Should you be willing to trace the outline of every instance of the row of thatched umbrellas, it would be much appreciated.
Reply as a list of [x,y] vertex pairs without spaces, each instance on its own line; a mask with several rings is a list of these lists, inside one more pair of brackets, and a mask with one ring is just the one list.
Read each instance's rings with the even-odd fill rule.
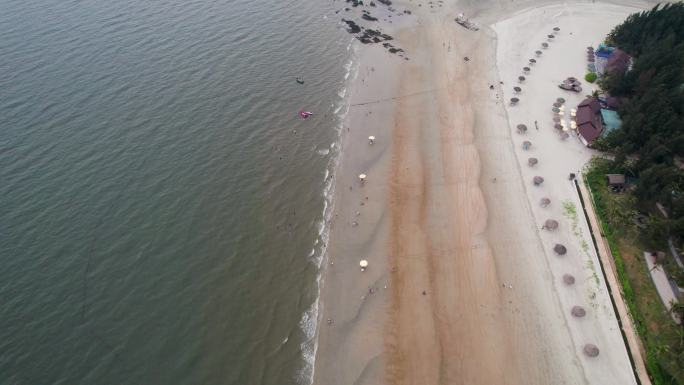
[[[552,42],[555,38],[555,35],[560,31],[560,27],[553,27],[553,33],[547,35],[547,42],[541,42],[541,49],[547,49],[549,46],[548,42]],[[510,99],[511,105],[515,105],[519,102],[519,98],[514,97]],[[528,65],[523,68],[523,74],[528,74],[532,70]],[[538,61],[534,58],[530,58],[528,61],[530,66],[535,65]],[[523,75],[519,75],[518,80],[520,83],[524,82],[527,78]],[[518,94],[522,91],[521,87],[517,86],[513,88],[513,89],[516,94]],[[542,54],[542,50],[535,50],[535,57],[540,57]]]
[[[599,348],[595,345],[590,343],[584,345],[583,352],[590,357],[595,357],[599,355]],[[576,318],[581,318],[586,316],[586,311],[583,306],[576,305],[571,308],[571,315]],[[558,221],[551,219],[547,219],[542,227],[544,229],[551,231],[556,230],[559,226]],[[557,243],[553,248],[555,253],[560,256],[567,254],[567,249],[563,244]],[[563,283],[568,286],[574,285],[575,281],[575,277],[570,274],[563,274],[562,279]],[[552,201],[548,198],[545,197],[541,199],[540,204],[543,207],[547,207]],[[533,180],[536,186],[543,182],[543,178],[539,176],[535,176]]]
[[[595,357],[599,355],[599,348],[594,344],[589,343],[584,345],[583,349],[583,353],[589,357]],[[570,312],[573,317],[578,318],[585,317],[587,313],[583,306],[575,305]],[[559,228],[559,222],[554,219],[547,219],[541,229],[553,231]],[[566,255],[568,250],[563,244],[558,243],[553,246],[553,251],[560,256]],[[575,281],[575,277],[570,274],[563,274],[562,279],[563,283],[568,286],[574,285]],[[559,108],[565,103],[565,99],[558,97],[554,105],[554,112],[560,112]],[[551,204],[551,199],[547,197],[542,197],[539,203],[541,207],[547,207]],[[533,182],[536,187],[544,183],[544,178],[540,176],[533,176]],[[523,134],[527,132],[527,126],[524,124],[518,124],[516,128],[519,133]],[[533,167],[538,164],[538,159],[534,157],[528,157],[528,166]],[[527,140],[522,143],[523,150],[529,150],[533,144]],[[555,128],[560,125],[558,120]],[[564,131],[563,133],[567,135]]]
[[587,62],[588,60],[587,69],[590,72],[596,73],[595,57],[595,54],[594,49],[592,46],[588,46],[587,49]]

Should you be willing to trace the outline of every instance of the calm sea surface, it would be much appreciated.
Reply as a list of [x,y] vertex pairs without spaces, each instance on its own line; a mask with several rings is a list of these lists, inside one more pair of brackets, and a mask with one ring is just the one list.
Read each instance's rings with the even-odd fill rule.
[[[318,267],[325,243],[326,174],[334,169],[338,131],[345,104],[345,77],[350,69],[349,36],[339,27],[334,10],[340,6],[323,0],[117,0],[0,0],[0,384],[240,384],[306,384],[314,347]],[[317,114],[303,121],[296,114],[303,107]],[[294,81],[298,75],[307,80],[303,86]]]

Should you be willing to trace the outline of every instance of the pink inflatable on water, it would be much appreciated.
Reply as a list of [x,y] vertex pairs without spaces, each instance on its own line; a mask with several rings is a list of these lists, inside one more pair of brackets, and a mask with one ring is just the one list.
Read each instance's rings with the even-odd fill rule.
[[300,117],[305,119],[313,115],[313,113],[308,111],[303,111],[303,110],[299,112]]

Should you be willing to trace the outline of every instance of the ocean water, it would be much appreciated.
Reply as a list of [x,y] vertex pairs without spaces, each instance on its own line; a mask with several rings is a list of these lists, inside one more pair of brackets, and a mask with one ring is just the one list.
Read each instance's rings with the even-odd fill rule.
[[[315,347],[319,266],[326,248],[325,210],[329,211],[339,132],[346,107],[345,85],[353,75],[351,40],[338,23],[337,4],[320,0],[142,0],[0,0],[0,323],[0,384],[307,384]],[[298,119],[297,112],[302,108],[316,112],[309,120]],[[303,86],[294,81],[298,75],[306,79]]]

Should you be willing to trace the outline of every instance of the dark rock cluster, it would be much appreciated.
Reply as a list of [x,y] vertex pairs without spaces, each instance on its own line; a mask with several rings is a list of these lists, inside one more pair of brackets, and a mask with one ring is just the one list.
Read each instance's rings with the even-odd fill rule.
[[369,12],[364,10],[361,17],[365,20],[372,21],[377,21],[379,20],[375,17],[371,16]]
[[348,25],[347,31],[352,34],[355,34],[361,32],[361,27],[353,21],[351,20],[342,19],[342,21]]
[[384,41],[393,40],[391,36],[381,33],[380,31],[368,28],[363,31],[363,34],[356,37],[364,44],[377,43]]
[[[394,39],[389,35],[385,34],[378,29],[366,28],[355,21],[348,18],[341,19],[347,25],[346,31],[354,35],[362,44],[373,44],[382,43],[383,47],[393,54],[397,54],[407,60],[402,49],[394,46],[387,42]],[[391,6],[391,0],[372,0],[365,3],[361,0],[344,0],[353,7],[377,7],[375,1],[386,6],[389,13],[396,12]],[[360,15],[360,19],[370,22],[380,22],[378,18],[372,15],[369,11],[364,9]],[[412,14],[410,10],[404,10],[397,13],[398,17],[403,14],[408,15]],[[351,8],[345,7],[344,11],[351,11]],[[391,14],[386,17],[392,18]]]

